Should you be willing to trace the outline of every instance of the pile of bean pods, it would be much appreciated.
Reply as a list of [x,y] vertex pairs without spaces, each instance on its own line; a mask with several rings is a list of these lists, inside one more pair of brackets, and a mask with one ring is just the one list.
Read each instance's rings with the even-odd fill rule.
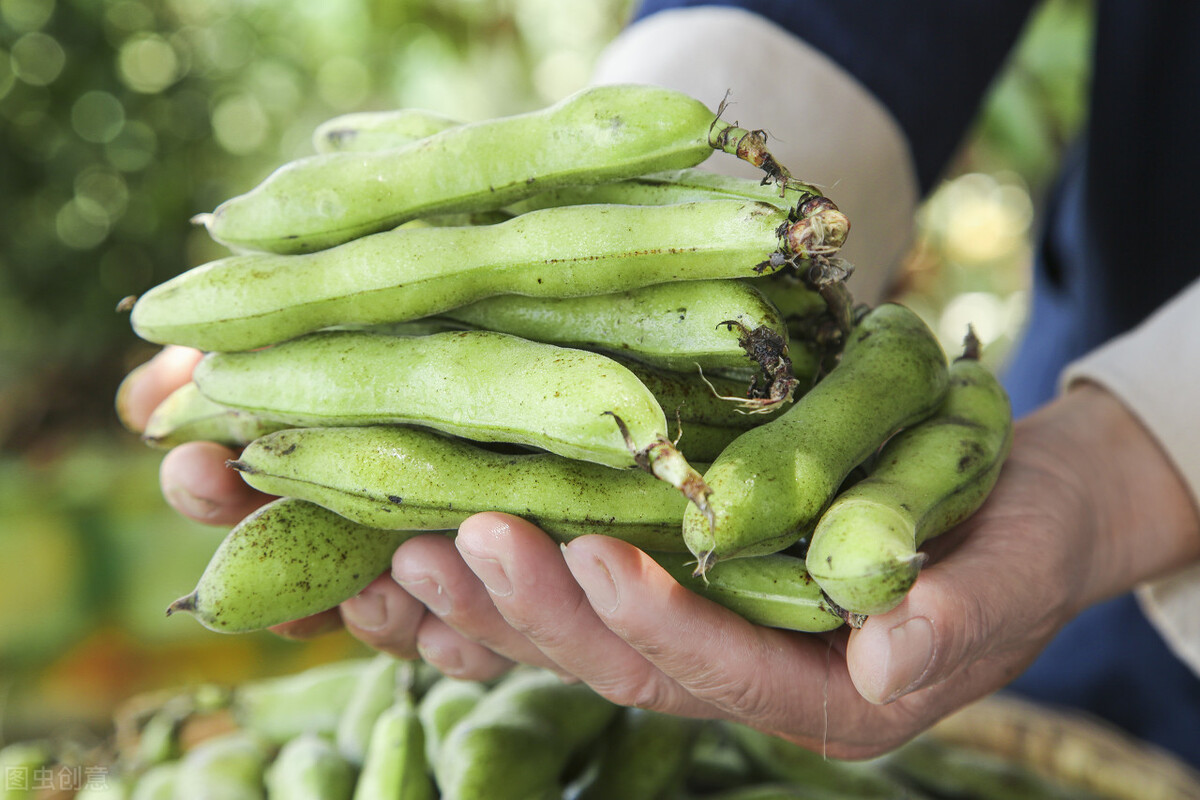
[[35,783],[37,775],[77,775],[78,800],[434,800],[773,800],[930,800],[953,797],[962,800],[1082,800],[1101,796],[1037,774],[1012,760],[925,736],[880,759],[864,762],[837,761],[739,725],[674,717],[611,704],[582,684],[566,684],[550,672],[520,668],[492,684],[444,678],[421,666],[380,656],[329,663],[303,671],[226,688],[211,685],[132,698],[118,714],[113,741],[81,751],[44,741],[21,742],[0,750],[0,762],[9,777],[6,798],[33,797],[11,791]]
[[[538,112],[465,124],[419,111],[350,115],[323,124],[313,136],[318,154],[286,164],[253,189],[197,219],[235,254],[190,270],[148,291],[132,305],[132,327],[146,340],[205,349],[193,379],[159,407],[143,435],[162,448],[198,438],[243,448],[231,465],[252,487],[279,497],[230,531],[193,592],[172,604],[216,631],[250,631],[334,607],[384,571],[397,544],[422,531],[451,531],[475,511],[498,510],[524,516],[563,541],[590,532],[620,537],[646,550],[682,583],[761,624],[822,632],[896,606],[923,562],[917,547],[973,513],[991,490],[1011,442],[1011,415],[1006,397],[971,343],[952,365],[926,324],[903,305],[856,306],[845,284],[850,269],[837,255],[850,229],[845,215],[815,187],[798,181],[768,153],[765,134],[733,125],[692,97],[657,87],[625,85],[590,88]],[[717,151],[761,167],[764,180],[722,177],[695,167]]]

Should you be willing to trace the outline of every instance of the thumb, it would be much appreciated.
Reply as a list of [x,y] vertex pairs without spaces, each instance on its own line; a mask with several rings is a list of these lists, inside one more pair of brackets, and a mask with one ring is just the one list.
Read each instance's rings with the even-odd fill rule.
[[875,704],[889,703],[912,692],[958,676],[966,685],[957,688],[970,693],[991,691],[1013,679],[1032,661],[1066,619],[1063,583],[1050,575],[1030,576],[1029,558],[1020,559],[1025,569],[1006,569],[1001,566],[1004,558],[1017,557],[1019,553],[957,553],[923,571],[901,604],[887,613],[868,618],[861,629],[853,632],[847,646],[847,664],[853,683],[862,697]]

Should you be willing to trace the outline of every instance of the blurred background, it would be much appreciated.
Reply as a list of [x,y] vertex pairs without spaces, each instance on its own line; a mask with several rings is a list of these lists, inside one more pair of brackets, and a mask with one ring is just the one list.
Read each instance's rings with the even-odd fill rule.
[[[186,522],[168,510],[157,489],[159,454],[145,448],[113,417],[112,398],[122,375],[155,352],[132,334],[117,301],[224,253],[189,218],[250,187],[282,162],[311,152],[311,130],[323,120],[348,111],[416,106],[471,120],[540,108],[584,86],[596,54],[627,20],[635,0],[78,0],[0,0],[0,744],[73,727],[102,732],[115,705],[136,692],[200,681],[231,682],[262,674],[277,674],[363,650],[344,634],[300,646],[266,634],[231,637],[210,633],[189,619],[164,619],[165,605],[192,587],[224,531]],[[921,210],[918,235],[897,295],[921,313],[954,351],[968,319],[986,341],[986,359],[999,368],[1025,317],[1031,225],[1061,149],[1081,120],[1086,92],[1090,5],[1086,0],[1051,0],[1041,8],[990,96],[954,167]]]

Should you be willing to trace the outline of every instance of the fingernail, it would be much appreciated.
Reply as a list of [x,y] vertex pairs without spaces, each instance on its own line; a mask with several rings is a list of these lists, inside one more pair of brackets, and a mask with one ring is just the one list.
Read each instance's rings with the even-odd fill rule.
[[386,624],[387,618],[386,602],[384,597],[377,592],[365,591],[343,602],[341,606],[341,612],[344,619],[352,625],[363,630],[374,631],[381,629]]
[[178,510],[188,516],[198,519],[208,519],[214,516],[220,510],[218,504],[211,500],[197,496],[180,486],[165,487],[164,493],[169,503]]
[[890,703],[919,687],[932,661],[934,647],[932,623],[925,617],[914,617],[889,631],[889,655],[885,672],[885,689],[879,693],[884,696],[882,703]]
[[429,577],[419,578],[415,580],[404,579],[393,573],[394,580],[407,592],[423,604],[430,611],[438,616],[445,616],[451,611],[451,602],[449,594],[444,590],[441,584]]
[[511,596],[513,592],[513,586],[500,561],[495,558],[481,556],[464,549],[460,548],[461,553],[468,565],[485,586],[491,594],[501,597]]
[[453,676],[461,673],[464,666],[462,655],[457,647],[445,647],[431,646],[418,641],[417,646],[418,652],[423,660],[437,668],[443,674]]
[[565,560],[575,579],[587,596],[594,609],[605,614],[611,614],[616,611],[620,601],[618,589],[613,577],[605,562],[594,556],[587,555],[581,556],[575,554],[565,544],[560,546]]

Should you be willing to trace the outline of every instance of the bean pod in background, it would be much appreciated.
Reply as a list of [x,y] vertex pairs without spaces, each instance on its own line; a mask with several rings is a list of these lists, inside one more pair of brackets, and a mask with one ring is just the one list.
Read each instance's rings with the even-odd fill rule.
[[357,773],[354,765],[343,757],[329,740],[317,734],[308,733],[299,735],[285,743],[266,770],[265,779],[268,800],[351,800],[357,780]]
[[563,794],[563,773],[571,757],[598,739],[619,709],[582,683],[568,684],[552,673],[536,670],[517,670],[499,683],[448,732],[434,770],[444,800],[558,800]]

